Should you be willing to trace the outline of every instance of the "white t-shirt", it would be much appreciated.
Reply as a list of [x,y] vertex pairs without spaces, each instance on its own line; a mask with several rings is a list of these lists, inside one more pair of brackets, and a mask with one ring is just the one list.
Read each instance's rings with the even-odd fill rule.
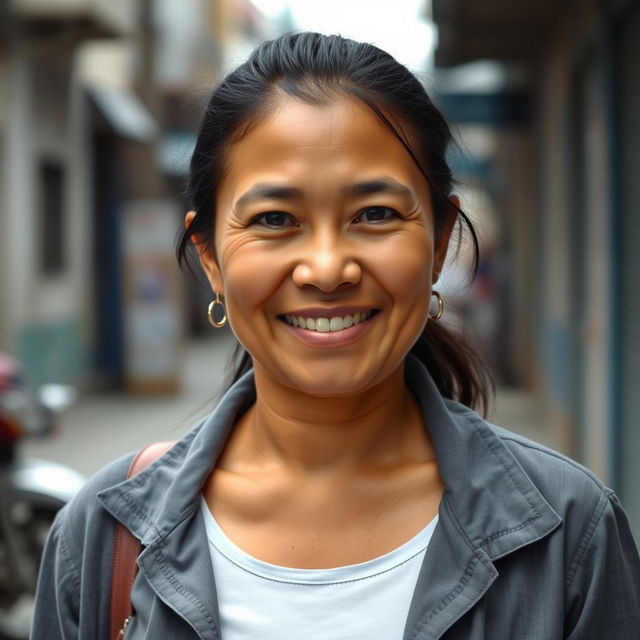
[[303,569],[277,566],[259,560],[246,553],[229,539],[215,520],[203,498],[201,508],[204,518],[216,582],[222,637],[226,640],[295,640],[321,638],[328,640],[401,640],[412,596],[428,545],[438,520],[437,516],[413,538],[398,548],[380,557],[358,564],[326,569]]

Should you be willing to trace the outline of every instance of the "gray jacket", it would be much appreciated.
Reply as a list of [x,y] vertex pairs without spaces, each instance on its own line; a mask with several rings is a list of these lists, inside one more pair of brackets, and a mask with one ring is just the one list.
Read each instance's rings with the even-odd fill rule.
[[[403,640],[449,639],[466,640],[640,639],[640,561],[625,515],[615,495],[580,465],[553,451],[483,421],[467,407],[442,399],[425,368],[412,358],[407,363],[407,381],[422,406],[425,424],[429,427],[446,490],[441,501],[438,521],[413,595]],[[116,461],[95,476],[77,498],[61,512],[50,535],[42,565],[32,639],[37,640],[107,640],[114,520],[123,522],[144,544],[132,593],[135,615],[126,639],[212,640],[221,638],[215,584],[199,502],[201,489],[238,415],[255,400],[254,382],[250,372],[231,388],[212,415],[183,438],[166,455],[131,480],[122,481],[132,456]],[[305,634],[314,638],[312,627]]]

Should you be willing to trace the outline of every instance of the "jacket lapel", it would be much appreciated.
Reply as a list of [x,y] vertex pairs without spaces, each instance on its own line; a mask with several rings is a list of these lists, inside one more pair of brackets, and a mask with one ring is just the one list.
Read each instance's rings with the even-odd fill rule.
[[220,640],[220,623],[215,582],[204,525],[199,513],[193,517],[182,522],[164,538],[155,540],[143,550],[138,561],[141,573],[158,597],[181,617],[188,622],[202,640]]
[[[204,523],[199,510],[202,489],[238,417],[255,401],[253,377],[249,372],[227,392],[215,411],[164,455],[134,477],[119,483],[101,492],[98,497],[106,509],[141,541],[144,548],[138,559],[140,575],[160,599],[191,626],[203,640],[219,640],[220,626],[215,584]],[[135,586],[132,598],[135,607]],[[136,580],[136,586],[144,581]]]
[[447,513],[448,507],[444,506],[425,557],[418,579],[412,600],[404,633],[403,640],[432,640],[438,638],[457,620],[475,605],[495,580],[498,574],[491,560],[482,549],[472,549],[464,539],[461,532],[456,529],[452,516]]
[[467,407],[442,398],[425,367],[411,356],[407,359],[406,375],[408,386],[413,389],[422,408],[425,424],[432,438],[440,472],[445,488],[439,511],[439,520],[426,554],[411,604],[403,640],[436,640],[479,601],[499,575],[493,561],[544,537],[560,525],[561,519],[547,502],[494,430]]

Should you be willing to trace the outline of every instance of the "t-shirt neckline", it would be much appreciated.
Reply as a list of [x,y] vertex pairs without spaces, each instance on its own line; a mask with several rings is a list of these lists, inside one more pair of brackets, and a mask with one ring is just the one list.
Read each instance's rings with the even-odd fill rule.
[[233,542],[220,527],[204,498],[201,496],[201,506],[209,543],[224,557],[238,567],[257,576],[267,579],[283,582],[303,584],[334,584],[367,579],[392,570],[412,560],[426,550],[438,521],[438,514],[420,531],[408,541],[387,553],[362,563],[321,569],[313,569],[289,567],[267,563],[249,554]]

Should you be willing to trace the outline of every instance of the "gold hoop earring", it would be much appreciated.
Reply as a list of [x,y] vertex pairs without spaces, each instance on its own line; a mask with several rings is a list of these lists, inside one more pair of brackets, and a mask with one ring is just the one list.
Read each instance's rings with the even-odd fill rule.
[[[216,328],[221,328],[225,326],[227,322],[227,317],[226,308],[224,302],[220,298],[219,294],[217,292],[216,297],[209,305],[208,310],[208,320],[211,325]],[[214,316],[214,310],[216,305],[222,306],[223,316],[221,320],[217,321]]]
[[441,295],[438,291],[432,290],[432,296],[435,296],[438,304],[438,309],[435,314],[429,313],[429,318],[433,320],[438,320],[442,317],[444,310],[444,301]]

